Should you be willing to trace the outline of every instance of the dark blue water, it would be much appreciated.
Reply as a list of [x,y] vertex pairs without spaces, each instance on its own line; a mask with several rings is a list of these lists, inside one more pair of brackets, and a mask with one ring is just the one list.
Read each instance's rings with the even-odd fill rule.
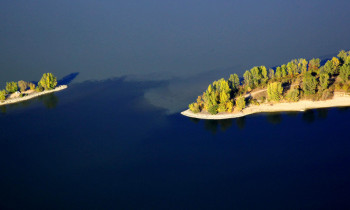
[[234,120],[208,121],[189,119],[179,114],[167,115],[165,110],[153,106],[144,98],[144,94],[148,89],[165,86],[167,82],[130,82],[121,77],[100,82],[86,82],[72,85],[66,90],[24,103],[3,108],[0,117],[0,205],[2,209],[223,209],[322,209],[349,208],[348,197],[350,193],[350,166],[350,143],[348,133],[348,120],[350,116],[350,109],[342,108],[315,110],[299,113],[258,114]]

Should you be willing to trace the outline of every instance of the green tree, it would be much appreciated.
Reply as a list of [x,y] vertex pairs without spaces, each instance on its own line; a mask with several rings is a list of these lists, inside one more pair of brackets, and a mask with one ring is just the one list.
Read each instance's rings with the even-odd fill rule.
[[281,67],[277,67],[276,70],[275,77],[279,79],[282,77],[282,72]]
[[337,56],[338,57],[340,62],[343,64],[344,64],[347,59],[347,58],[350,54],[350,50],[349,52],[347,52],[343,50],[341,50]]
[[18,81],[18,85],[20,89],[21,92],[24,92],[28,87],[28,83],[22,80],[20,81]]
[[36,87],[35,84],[31,83],[29,83],[29,86],[30,90],[35,90]]
[[282,77],[286,77],[287,73],[287,66],[286,65],[282,65],[281,67],[281,71]]
[[303,89],[306,95],[310,95],[315,94],[317,85],[317,81],[315,77],[313,76],[312,76],[311,72],[308,72],[308,73],[304,75],[303,80]]
[[245,97],[243,96],[238,96],[240,97],[236,98],[236,107],[238,111],[240,111],[246,107]]
[[298,89],[294,88],[296,89],[292,89],[288,91],[286,95],[286,99],[291,102],[295,102],[299,101],[299,97],[300,93],[299,89]]
[[0,101],[2,101],[6,99],[7,92],[5,91],[7,90],[1,90],[0,93]]
[[189,109],[194,113],[199,113],[200,111],[200,109],[198,103],[193,103],[189,105]]
[[253,77],[251,72],[247,70],[244,74],[243,76],[244,78],[244,82],[245,86],[251,89],[255,88],[254,87]]
[[350,74],[350,64],[345,64],[341,67],[340,68],[340,72],[339,77],[344,81],[342,82],[347,82]]
[[289,76],[293,77],[299,73],[298,70],[298,62],[296,59],[291,61],[287,64],[287,71]]
[[8,93],[13,93],[17,91],[18,89],[17,83],[15,82],[7,82],[6,85],[6,89]]
[[38,84],[46,90],[50,90],[55,88],[57,85],[57,80],[55,76],[51,73],[44,73],[41,79]]
[[269,69],[269,78],[270,80],[275,78],[275,73],[273,69]]
[[236,91],[238,88],[240,84],[239,78],[237,74],[231,74],[228,81],[229,85],[229,87],[232,89],[230,90]]
[[300,70],[301,73],[305,74],[307,71],[307,69],[308,61],[305,61],[307,60],[302,58],[298,60],[298,66]]
[[282,98],[282,94],[283,90],[282,83],[280,82],[272,82],[274,83],[269,83],[267,89],[268,99],[271,101],[280,101]]
[[311,72],[318,72],[318,70],[320,66],[320,59],[318,58],[316,59],[314,58],[310,60],[309,63],[308,70]]
[[323,90],[327,89],[329,84],[329,75],[326,73],[322,73],[324,74],[320,74],[319,81],[320,81],[320,85],[322,89]]

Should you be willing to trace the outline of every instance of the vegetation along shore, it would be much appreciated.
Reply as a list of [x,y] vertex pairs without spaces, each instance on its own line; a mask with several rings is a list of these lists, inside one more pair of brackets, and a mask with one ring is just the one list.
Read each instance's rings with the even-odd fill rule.
[[17,82],[6,82],[6,88],[0,91],[0,106],[10,104],[16,103],[27,100],[46,94],[59,91],[67,88],[67,85],[62,85],[57,88],[57,78],[51,73],[45,73],[37,84],[31,82],[27,82],[22,80]]
[[303,111],[307,109],[346,106],[350,106],[350,51],[341,50],[339,54],[321,65],[320,59],[312,59],[308,61],[302,58],[293,60],[274,69],[268,69],[264,66],[258,66],[246,71],[243,75],[243,81],[240,80],[237,74],[231,74],[228,80],[222,79],[213,82],[203,94],[197,98],[197,101],[189,105],[189,109],[181,113],[185,116],[202,119],[221,119],[236,118],[255,113],[264,112],[295,111]]

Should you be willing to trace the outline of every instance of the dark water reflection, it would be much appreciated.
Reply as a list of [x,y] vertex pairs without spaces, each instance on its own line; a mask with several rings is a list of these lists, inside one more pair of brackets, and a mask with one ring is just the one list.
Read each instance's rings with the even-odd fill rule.
[[225,208],[242,209],[255,209],[265,207],[270,209],[327,208],[341,208],[348,207],[348,196],[350,192],[350,169],[348,165],[350,158],[350,140],[345,132],[350,114],[349,110],[329,109],[326,116],[323,111],[304,112],[291,117],[289,113],[252,115],[237,119],[217,121],[206,121],[187,118],[178,114],[166,115],[166,110],[153,106],[144,97],[145,92],[151,88],[166,86],[165,82],[131,82],[121,78],[98,82],[87,82],[71,85],[68,89],[40,99],[27,106],[19,105],[15,108],[7,107],[7,113],[0,116],[0,204],[3,209],[75,209],[79,208],[90,209],[221,209]]

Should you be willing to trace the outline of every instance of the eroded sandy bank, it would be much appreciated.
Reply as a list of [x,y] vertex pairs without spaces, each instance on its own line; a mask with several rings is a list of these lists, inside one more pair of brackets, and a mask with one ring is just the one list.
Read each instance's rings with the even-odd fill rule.
[[5,105],[16,103],[24,101],[29,100],[36,97],[47,94],[54,92],[60,91],[67,88],[67,85],[62,85],[52,90],[46,90],[42,92],[33,93],[29,95],[22,97],[15,98],[11,99],[8,99],[2,102],[0,100],[0,106]]
[[199,113],[195,114],[188,109],[188,110],[181,112],[182,115],[193,118],[217,120],[224,119],[236,118],[256,113],[273,112],[296,111],[304,111],[308,109],[326,108],[331,107],[339,107],[350,106],[350,96],[344,95],[346,96],[336,96],[332,99],[324,101],[314,101],[304,100],[296,102],[290,103],[266,104],[257,105],[253,105],[249,106],[240,112],[238,113],[221,113],[214,115],[207,113]]

